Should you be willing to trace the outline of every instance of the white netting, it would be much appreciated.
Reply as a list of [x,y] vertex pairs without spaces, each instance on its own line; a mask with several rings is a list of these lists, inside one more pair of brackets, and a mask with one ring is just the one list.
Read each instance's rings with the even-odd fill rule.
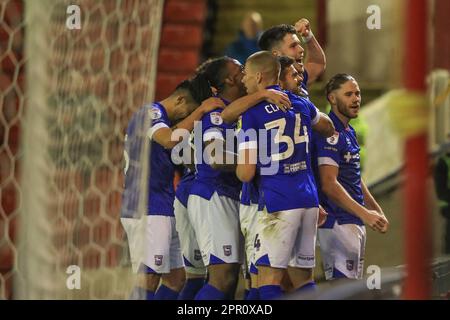
[[[0,74],[1,104],[0,125],[0,176],[1,196],[0,219],[0,298],[38,299],[47,298],[126,298],[134,281],[127,263],[126,240],[119,220],[123,180],[123,149],[125,130],[132,113],[153,98],[163,0],[79,0],[75,1],[57,0],[0,0],[0,59],[2,68]],[[66,285],[67,269],[72,264],[81,269],[81,289],[69,290]],[[70,4],[80,7],[81,29],[69,29],[65,23],[75,11],[66,12]]]

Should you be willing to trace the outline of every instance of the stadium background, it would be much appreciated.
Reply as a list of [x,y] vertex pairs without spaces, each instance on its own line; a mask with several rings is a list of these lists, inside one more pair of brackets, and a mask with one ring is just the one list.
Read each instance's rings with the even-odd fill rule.
[[[390,220],[390,232],[383,236],[368,230],[366,267],[372,264],[387,267],[404,264],[404,220],[402,203],[403,179],[402,175],[404,138],[389,119],[390,96],[402,87],[405,21],[404,12],[410,1],[366,0],[333,0],[280,0],[276,1],[198,0],[137,1],[123,0],[36,1],[0,0],[0,142],[0,178],[1,196],[0,219],[0,298],[125,298],[132,278],[127,272],[126,242],[119,221],[123,161],[122,156],[124,131],[131,114],[145,102],[167,96],[178,82],[191,74],[197,65],[207,57],[221,54],[237,33],[243,15],[249,10],[260,11],[264,20],[264,27],[287,22],[293,23],[302,17],[307,17],[326,54],[327,70],[321,81],[310,87],[311,99],[322,110],[326,105],[323,95],[324,81],[337,72],[346,72],[354,75],[361,85],[363,101],[362,115],[367,123],[366,160],[364,176]],[[448,93],[449,47],[449,1],[429,0],[428,20],[421,22],[428,31],[428,40],[424,44],[428,53],[430,103],[429,148],[430,159],[450,145],[446,137],[450,131],[450,105]],[[439,215],[430,174],[427,186],[432,227],[433,258],[441,255],[443,217]],[[70,291],[65,288],[66,268],[73,263],[83,269],[83,289]],[[82,30],[65,29],[66,7],[75,3],[81,7]],[[375,4],[381,8],[381,30],[370,30],[366,27],[367,7]]]

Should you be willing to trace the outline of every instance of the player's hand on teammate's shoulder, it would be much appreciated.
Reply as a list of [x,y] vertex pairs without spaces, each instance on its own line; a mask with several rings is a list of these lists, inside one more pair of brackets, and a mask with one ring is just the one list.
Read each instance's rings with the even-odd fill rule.
[[225,105],[223,101],[219,98],[213,97],[211,97],[203,101],[199,108],[205,113],[207,113],[215,109],[220,108],[225,108]]
[[320,204],[319,206],[319,211],[318,224],[317,226],[319,227],[323,225],[326,221],[328,214],[325,210]]
[[297,32],[303,37],[308,38],[310,34],[311,30],[310,23],[306,18],[302,18],[296,22],[294,26]]
[[362,217],[363,222],[367,225],[373,230],[382,233],[386,232],[388,222],[386,218],[378,213],[377,211],[373,210],[366,210],[366,214]]
[[287,94],[284,93],[280,91],[271,89],[266,89],[265,92],[265,96],[267,101],[276,105],[283,111],[285,112],[291,108],[292,107],[291,102]]

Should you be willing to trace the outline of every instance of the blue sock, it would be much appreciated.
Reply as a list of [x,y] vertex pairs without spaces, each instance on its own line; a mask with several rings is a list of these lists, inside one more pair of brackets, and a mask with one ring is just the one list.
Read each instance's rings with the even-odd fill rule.
[[247,297],[246,300],[259,300],[259,289],[257,288],[251,288]]
[[154,300],[177,300],[178,296],[178,292],[175,291],[162,284],[161,284],[157,290],[154,296]]
[[144,288],[135,286],[129,297],[129,300],[153,300],[154,298],[154,292],[152,291],[147,290]]
[[194,300],[195,296],[198,292],[204,285],[205,283],[205,279],[201,278],[194,278],[190,279],[187,279],[185,284],[178,296],[178,300]]
[[259,294],[260,300],[269,300],[276,299],[281,297],[283,293],[281,289],[281,286],[277,285],[267,285],[259,287]]
[[314,292],[316,288],[316,285],[315,281],[310,281],[301,287],[296,290],[296,292]]
[[195,300],[225,300],[226,296],[227,295],[223,292],[212,286],[208,284],[205,284],[195,297]]
[[243,300],[247,300],[247,298],[250,292],[250,290],[246,289],[244,291],[244,296]]

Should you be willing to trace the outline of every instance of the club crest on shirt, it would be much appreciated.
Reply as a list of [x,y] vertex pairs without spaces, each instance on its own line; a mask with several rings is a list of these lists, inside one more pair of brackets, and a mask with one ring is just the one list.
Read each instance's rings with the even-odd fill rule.
[[336,145],[338,143],[339,137],[339,133],[337,132],[335,132],[331,137],[327,138],[327,140],[328,144],[332,145]]
[[160,109],[155,107],[152,107],[151,111],[150,109],[150,116],[152,120],[156,120],[161,118],[162,117],[162,113]]
[[199,250],[194,250],[194,260],[198,261],[202,259],[201,251]]
[[161,266],[163,261],[163,255],[155,255],[154,257],[155,261],[155,265],[157,266]]
[[216,125],[220,125],[224,122],[223,121],[221,117],[220,112],[211,112],[210,115],[210,119],[212,124]]
[[223,248],[225,257],[226,256],[231,256],[232,252],[232,246],[230,245],[224,245]]

